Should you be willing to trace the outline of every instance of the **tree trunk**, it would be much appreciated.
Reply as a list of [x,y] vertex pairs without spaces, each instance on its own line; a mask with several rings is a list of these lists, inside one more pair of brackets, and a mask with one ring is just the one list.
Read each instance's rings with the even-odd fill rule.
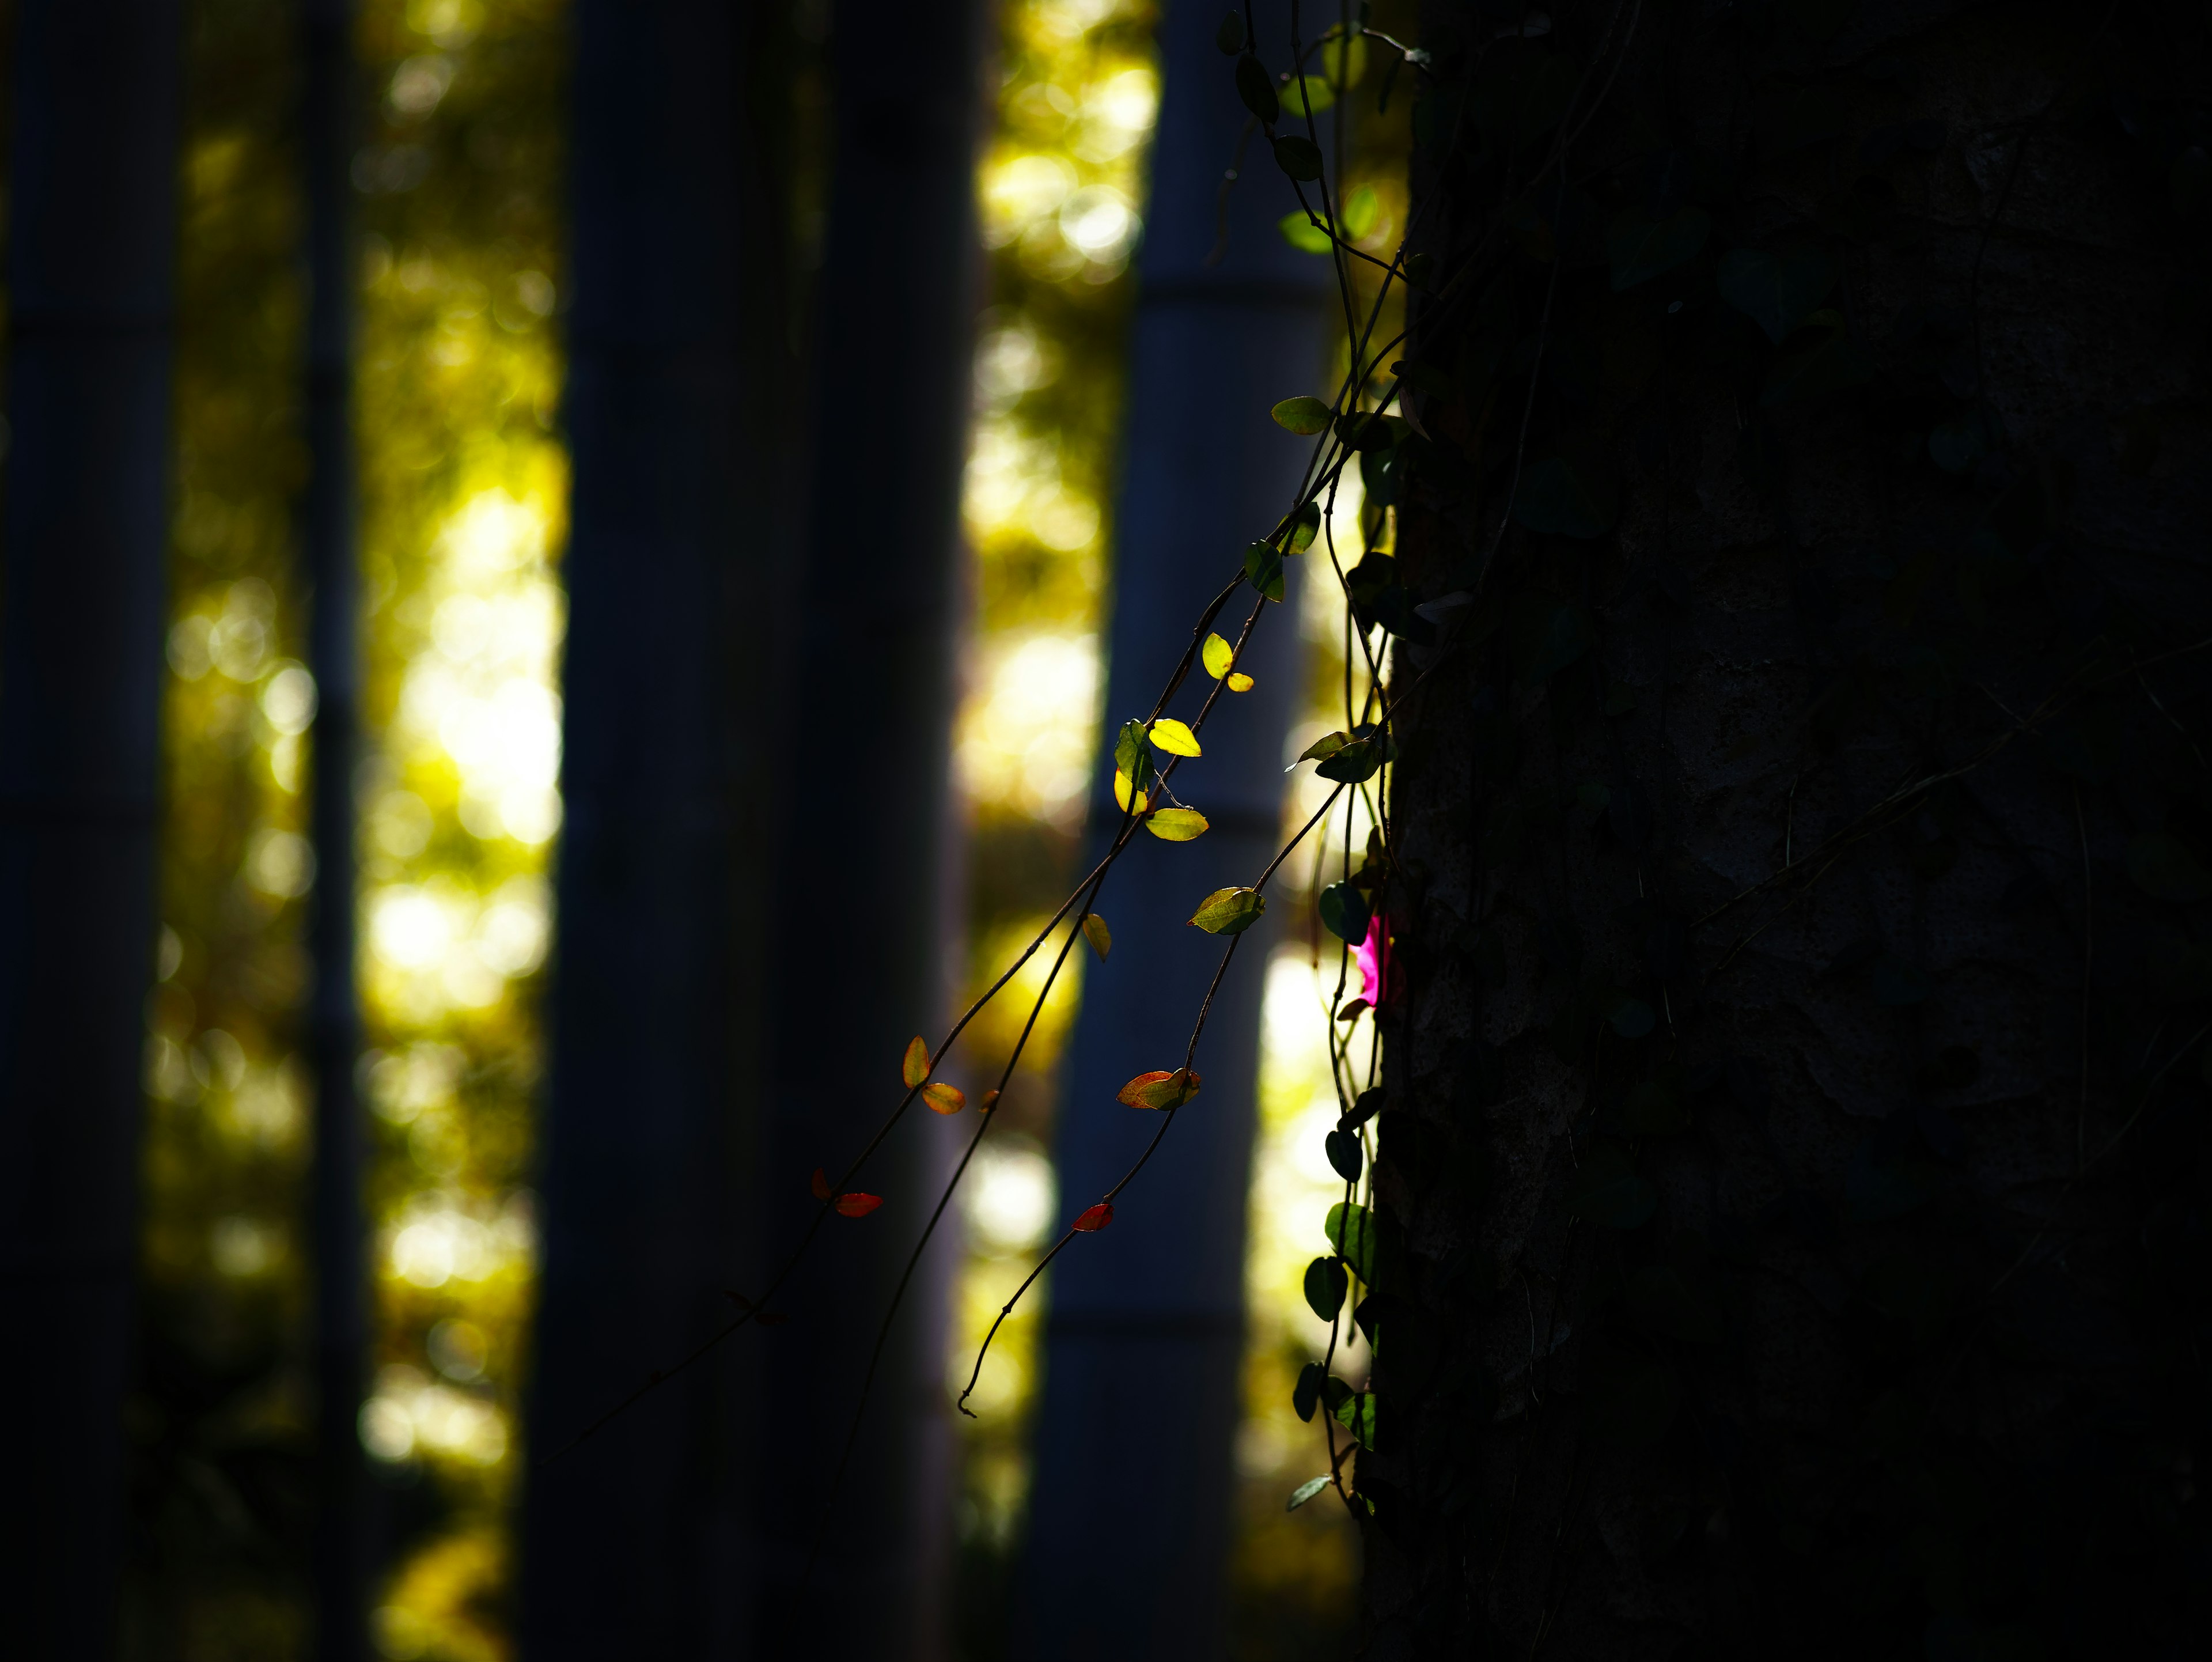
[[[720,1289],[744,1283],[753,1209],[745,1205],[760,1095],[755,1045],[762,975],[763,832],[753,758],[769,686],[762,642],[780,626],[779,576],[790,545],[775,504],[790,450],[774,417],[787,385],[782,204],[761,164],[770,121],[748,85],[757,55],[777,50],[765,13],[751,26],[709,0],[586,1],[577,15],[573,154],[574,271],[567,407],[574,464],[564,702],[565,827],[558,868],[559,943],[544,1184],[548,1224],[530,1445],[541,1459],[720,1325],[731,1312]],[[750,1352],[743,1346],[675,1379],[529,1481],[524,1535],[522,1642],[532,1658],[744,1655],[747,1568],[739,1548],[759,1434]]]
[[302,159],[307,215],[305,259],[307,289],[306,423],[309,476],[301,509],[303,567],[311,611],[307,654],[318,695],[312,728],[311,829],[316,874],[308,928],[313,971],[308,1046],[315,1085],[310,1230],[313,1254],[317,1494],[314,1556],[315,1654],[319,1662],[349,1662],[365,1654],[368,1542],[365,1531],[365,1466],[357,1423],[366,1381],[368,1288],[362,1190],[364,1144],[356,1083],[362,1029],[356,981],[355,770],[359,756],[360,628],[351,371],[356,265],[349,170],[357,132],[353,0],[308,0],[303,16]]
[[0,1592],[12,1653],[29,1658],[100,1657],[111,1652],[124,1536],[123,1399],[127,1380],[144,1001],[153,971],[155,807],[168,478],[176,155],[180,89],[178,9],[167,0],[94,9],[48,1],[18,9],[9,236],[9,456],[3,636],[0,636],[0,1322],[20,1353],[0,1375],[0,1410],[19,1435],[0,1534]]
[[[1204,1089],[1118,1211],[1117,1227],[1078,1241],[1054,1268],[1024,1568],[1018,1579],[1013,1653],[1024,1658],[1216,1658],[1225,1653],[1233,1444],[1242,1400],[1245,1212],[1267,959],[1280,926],[1265,922],[1250,931],[1212,1008],[1195,1062]],[[1334,296],[1327,264],[1289,247],[1275,227],[1289,198],[1239,104],[1230,61],[1215,46],[1218,10],[1176,0],[1160,24],[1162,88],[1128,382],[1125,477],[1116,524],[1106,739],[1126,720],[1146,719],[1243,544],[1268,531],[1292,499],[1308,448],[1268,420],[1268,406],[1319,382]],[[1299,692],[1296,595],[1262,618],[1239,665],[1257,685],[1218,700],[1202,735],[1208,759],[1187,786],[1211,829],[1193,844],[1136,838],[1101,898],[1114,953],[1088,968],[1054,1148],[1064,1218],[1090,1207],[1130,1168],[1157,1128],[1154,1117],[1117,1103],[1115,1093],[1136,1074],[1178,1067],[1224,944],[1187,924],[1196,901],[1215,888],[1250,882],[1279,842],[1283,740]],[[1124,819],[1109,788],[1093,801],[1095,860]],[[1288,7],[1259,7],[1262,43],[1287,61]],[[1172,1413],[1139,1411],[1131,1382],[1175,1381]],[[1197,673],[1167,714],[1191,721],[1215,682]],[[1224,173],[1235,161],[1246,175],[1225,198],[1227,243],[1215,259]],[[1233,642],[1254,597],[1242,590],[1217,627]]]
[[1588,3],[1558,8],[1543,38],[1505,38],[1521,9],[1430,9],[1436,74],[1414,121],[1428,288],[1415,308],[1423,441],[1405,441],[1399,571],[1416,597],[1462,596],[1438,644],[1394,647],[1399,760],[1383,896],[1406,983],[1388,1008],[1375,1292],[1378,1447],[1358,1459],[1373,1657],[2078,1657],[2193,1653],[2205,1624],[2206,1113],[2212,842],[2203,536],[2212,509],[2205,405],[2207,21],[2200,9]]
[[[829,49],[830,166],[824,258],[812,302],[807,548],[781,727],[748,758],[783,813],[779,855],[758,880],[774,892],[771,1118],[763,1175],[765,1244],[778,1255],[813,1221],[811,1171],[842,1172],[899,1100],[900,1059],[910,1038],[938,1029],[957,965],[948,789],[953,646],[960,629],[959,500],[981,268],[973,208],[984,9],[969,0],[939,8],[857,0],[835,7]],[[942,1310],[952,1232],[938,1233],[888,1340],[836,1508],[824,1517],[825,1495],[863,1388],[878,1329],[950,1167],[949,1125],[917,1108],[852,1185],[884,1196],[882,1210],[861,1221],[831,1216],[784,1295],[793,1324],[764,1337],[775,1377],[771,1431],[752,1446],[760,1467],[764,1654],[795,1653],[835,1622],[841,1644],[887,1657],[938,1653],[951,1525]]]

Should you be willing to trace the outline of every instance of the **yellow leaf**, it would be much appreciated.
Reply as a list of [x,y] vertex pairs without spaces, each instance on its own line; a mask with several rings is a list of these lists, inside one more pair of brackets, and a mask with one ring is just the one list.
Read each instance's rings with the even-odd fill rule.
[[1199,742],[1191,729],[1182,721],[1163,717],[1151,723],[1150,740],[1154,747],[1171,754],[1189,758],[1199,758],[1202,753]]
[[1102,962],[1109,957],[1112,944],[1110,931],[1104,919],[1097,913],[1087,913],[1082,920],[1082,930],[1088,942]]
[[902,1082],[910,1089],[920,1087],[928,1076],[932,1065],[931,1056],[924,1039],[918,1036],[911,1040],[904,1054],[902,1067]]
[[964,1093],[956,1087],[942,1081],[934,1081],[925,1087],[922,1093],[924,1101],[933,1111],[945,1115],[957,1114],[964,1108],[966,1100]]
[[1211,633],[1206,637],[1201,652],[1202,663],[1209,675],[1217,679],[1223,679],[1233,661],[1234,652],[1229,642],[1218,633]]
[[1253,677],[1240,672],[1233,672],[1224,679],[1224,684],[1231,692],[1239,693],[1249,691],[1255,684]]
[[[1115,777],[1115,794],[1117,805],[1126,811],[1132,810],[1132,795],[1131,782],[1127,773],[1117,768]],[[1149,807],[1149,795],[1146,793],[1135,793],[1133,812],[1142,814]]]
[[1173,1072],[1154,1071],[1143,1074],[1127,1082],[1117,1094],[1117,1100],[1127,1105],[1158,1111],[1178,1107],[1199,1093],[1202,1078],[1195,1070],[1178,1069]]
[[1163,809],[1149,816],[1145,822],[1147,830],[1164,840],[1173,842],[1188,842],[1205,833],[1209,828],[1208,823],[1201,814],[1191,809]]

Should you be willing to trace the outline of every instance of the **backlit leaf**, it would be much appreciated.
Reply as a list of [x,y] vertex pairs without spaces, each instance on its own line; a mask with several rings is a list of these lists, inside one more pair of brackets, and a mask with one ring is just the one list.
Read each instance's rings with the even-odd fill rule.
[[1354,240],[1364,238],[1374,229],[1381,216],[1381,200],[1372,187],[1363,185],[1352,191],[1345,199],[1341,207],[1340,222],[1344,234]]
[[1317,766],[1316,774],[1321,777],[1344,783],[1359,783],[1372,776],[1382,764],[1382,747],[1372,740],[1354,740],[1342,746]]
[[957,1087],[942,1081],[934,1081],[925,1087],[922,1094],[924,1101],[935,1112],[948,1115],[959,1113],[964,1107],[966,1103],[964,1093]]
[[842,1215],[857,1218],[867,1215],[880,1207],[883,1202],[882,1196],[857,1191],[846,1193],[838,1196],[835,1203],[835,1209]]
[[1325,735],[1316,740],[1299,754],[1298,761],[1326,759],[1351,742],[1350,736],[1341,731]]
[[1304,1276],[1304,1295],[1309,1306],[1321,1321],[1334,1322],[1342,1307],[1348,1288],[1347,1274],[1342,1263],[1333,1257],[1317,1257],[1310,1263]]
[[1232,672],[1224,679],[1224,684],[1231,693],[1240,693],[1249,691],[1255,684],[1253,677],[1241,672]]
[[1353,1202],[1339,1202],[1330,1208],[1325,1222],[1328,1243],[1364,1284],[1374,1285],[1376,1233],[1374,1215],[1367,1207]]
[[1323,1473],[1307,1481],[1292,1492],[1286,1505],[1286,1511],[1295,1511],[1329,1486],[1332,1481],[1330,1474]]
[[1325,1137],[1325,1153],[1334,1170],[1349,1183],[1358,1180],[1364,1164],[1364,1149],[1357,1133],[1334,1129]]
[[1001,1094],[1000,1090],[995,1087],[986,1091],[979,1104],[979,1111],[987,1114],[990,1112],[995,1108]]
[[1285,216],[1278,222],[1279,228],[1285,241],[1300,252],[1325,255],[1334,246],[1328,232],[1316,223],[1313,216],[1304,210],[1296,210]]
[[1198,811],[1184,808],[1161,809],[1150,815],[1144,822],[1147,830],[1162,839],[1172,842],[1188,842],[1205,833],[1209,828],[1208,821]]
[[1300,395],[1280,401],[1273,407],[1270,414],[1276,423],[1294,434],[1303,436],[1317,435],[1329,426],[1332,419],[1330,407],[1316,397]]
[[1237,934],[1251,926],[1265,910],[1265,898],[1254,888],[1230,887],[1216,891],[1206,898],[1188,922],[1212,934]]
[[1228,673],[1234,658],[1234,649],[1225,639],[1217,633],[1210,633],[1206,638],[1201,648],[1201,661],[1208,674],[1218,680]]
[[1143,721],[1132,720],[1124,723],[1117,733],[1115,752],[1115,766],[1139,788],[1148,788],[1152,780],[1154,765],[1152,757],[1146,725]]
[[1129,1106],[1160,1111],[1178,1107],[1199,1093],[1203,1077],[1194,1070],[1180,1069],[1171,1071],[1152,1071],[1139,1075],[1128,1081],[1117,1094],[1117,1100]]
[[1110,931],[1103,917],[1094,912],[1085,915],[1081,927],[1086,940],[1100,960],[1104,961],[1109,955],[1112,945]]
[[1152,722],[1149,737],[1153,747],[1170,754],[1188,758],[1197,758],[1202,755],[1201,747],[1193,731],[1182,721],[1161,716]]
[[1281,544],[1285,553],[1294,555],[1303,553],[1313,545],[1320,527],[1321,512],[1318,502],[1308,501],[1293,512],[1280,528],[1287,533],[1287,539]]
[[911,1040],[904,1053],[902,1066],[902,1082],[910,1089],[921,1086],[931,1071],[932,1061],[928,1049],[923,1038],[918,1036]]
[[1276,549],[1265,542],[1254,542],[1248,546],[1245,559],[1245,573],[1254,589],[1270,600],[1282,602],[1285,592],[1282,558]]
[[1351,1431],[1364,1449],[1372,1451],[1375,1446],[1376,1408],[1375,1394],[1370,1391],[1356,1392],[1333,1409],[1334,1417]]
[[819,1200],[827,1200],[830,1198],[831,1193],[824,1168],[816,1167],[811,1176],[811,1189],[814,1197]]
[[1150,802],[1149,793],[1133,793],[1128,775],[1117,767],[1115,776],[1114,792],[1117,805],[1125,811],[1131,811],[1140,814],[1147,811]]
[[1103,1229],[1112,1222],[1115,1210],[1109,1202],[1102,1202],[1089,1208],[1076,1219],[1072,1226],[1073,1230],[1078,1233],[1095,1233]]

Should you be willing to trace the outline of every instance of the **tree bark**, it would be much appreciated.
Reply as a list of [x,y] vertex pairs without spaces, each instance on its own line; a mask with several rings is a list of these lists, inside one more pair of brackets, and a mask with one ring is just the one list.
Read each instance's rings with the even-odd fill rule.
[[1389,855],[1374,869],[1407,979],[1384,1021],[1388,1105],[1380,1117],[1376,1448],[1358,1458],[1372,1657],[2182,1655],[2205,1616],[2205,1243],[2208,812],[2205,344],[2207,21],[2196,9],[1595,3],[1556,8],[1542,39],[1507,39],[1520,8],[1429,10],[1436,73],[1414,129],[1429,286],[1414,307],[1425,441],[1407,441],[1398,572],[1414,598],[1462,597],[1438,643],[1394,647],[1398,746]]
[[0,1533],[0,1591],[13,1653],[31,1659],[110,1653],[125,1536],[122,1405],[128,1374],[144,1001],[153,971],[155,807],[168,479],[177,146],[181,88],[178,9],[166,0],[97,9],[30,3],[17,12],[9,269],[9,456],[3,636],[0,636],[0,1318],[20,1353],[0,1375],[0,1409],[20,1437]]
[[[1261,998],[1276,922],[1249,929],[1212,1008],[1195,1062],[1204,1087],[1104,1233],[1077,1241],[1053,1269],[1024,1564],[1018,1583],[1013,1653],[1023,1658],[1218,1658],[1226,1648],[1234,1433],[1241,1414],[1246,1193],[1256,1102]],[[1190,640],[1186,630],[1231,574],[1243,545],[1269,530],[1291,502],[1308,448],[1268,420],[1270,405],[1313,387],[1323,371],[1334,291],[1327,264],[1287,246],[1275,226],[1290,199],[1237,97],[1231,61],[1215,46],[1219,12],[1176,0],[1160,22],[1162,90],[1132,344],[1123,484],[1116,519],[1105,746],[1122,721],[1146,719]],[[1296,594],[1262,617],[1239,666],[1257,685],[1218,702],[1202,734],[1207,760],[1185,783],[1211,829],[1188,845],[1137,837],[1099,900],[1115,943],[1108,960],[1089,965],[1054,1147],[1064,1219],[1088,1208],[1128,1172],[1158,1128],[1155,1117],[1115,1101],[1121,1086],[1140,1072],[1178,1068],[1225,943],[1187,923],[1208,892],[1254,880],[1279,843],[1284,737],[1299,696]],[[1102,856],[1124,819],[1109,787],[1093,799],[1093,860]],[[1259,7],[1262,43],[1287,61],[1288,7]],[[1136,1407],[1134,1381],[1173,1381],[1174,1410],[1155,1415]],[[1166,714],[1190,721],[1216,683],[1197,671]],[[1242,589],[1216,626],[1232,642],[1255,597]],[[1245,176],[1221,195],[1232,162]]]

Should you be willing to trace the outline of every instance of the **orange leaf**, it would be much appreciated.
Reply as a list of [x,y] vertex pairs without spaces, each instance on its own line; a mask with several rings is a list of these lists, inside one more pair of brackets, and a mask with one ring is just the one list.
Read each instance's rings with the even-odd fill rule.
[[959,1113],[965,1105],[965,1095],[958,1087],[939,1081],[926,1086],[922,1093],[925,1102],[935,1112],[948,1115]]
[[1095,1233],[1104,1228],[1113,1221],[1114,1209],[1109,1202],[1102,1202],[1086,1209],[1074,1222],[1071,1227],[1077,1233]]
[[824,1169],[817,1166],[812,1173],[811,1186],[813,1196],[818,1200],[827,1200],[830,1198],[831,1193]]
[[883,1202],[882,1196],[858,1192],[849,1192],[838,1196],[835,1203],[836,1208],[841,1215],[855,1218],[865,1216],[877,1209]]
[[1001,1093],[995,1087],[986,1092],[979,1105],[980,1111],[988,1114],[995,1108]]
[[723,1289],[725,1297],[730,1300],[740,1310],[749,1310],[752,1307],[751,1301],[744,1295],[732,1289]]
[[910,1090],[923,1084],[931,1071],[932,1059],[924,1039],[918,1036],[911,1040],[904,1053],[902,1066],[902,1081]]
[[1166,1110],[1180,1106],[1199,1093],[1202,1077],[1194,1070],[1179,1069],[1173,1072],[1154,1071],[1143,1074],[1127,1082],[1117,1094],[1117,1100],[1127,1105],[1153,1110]]

